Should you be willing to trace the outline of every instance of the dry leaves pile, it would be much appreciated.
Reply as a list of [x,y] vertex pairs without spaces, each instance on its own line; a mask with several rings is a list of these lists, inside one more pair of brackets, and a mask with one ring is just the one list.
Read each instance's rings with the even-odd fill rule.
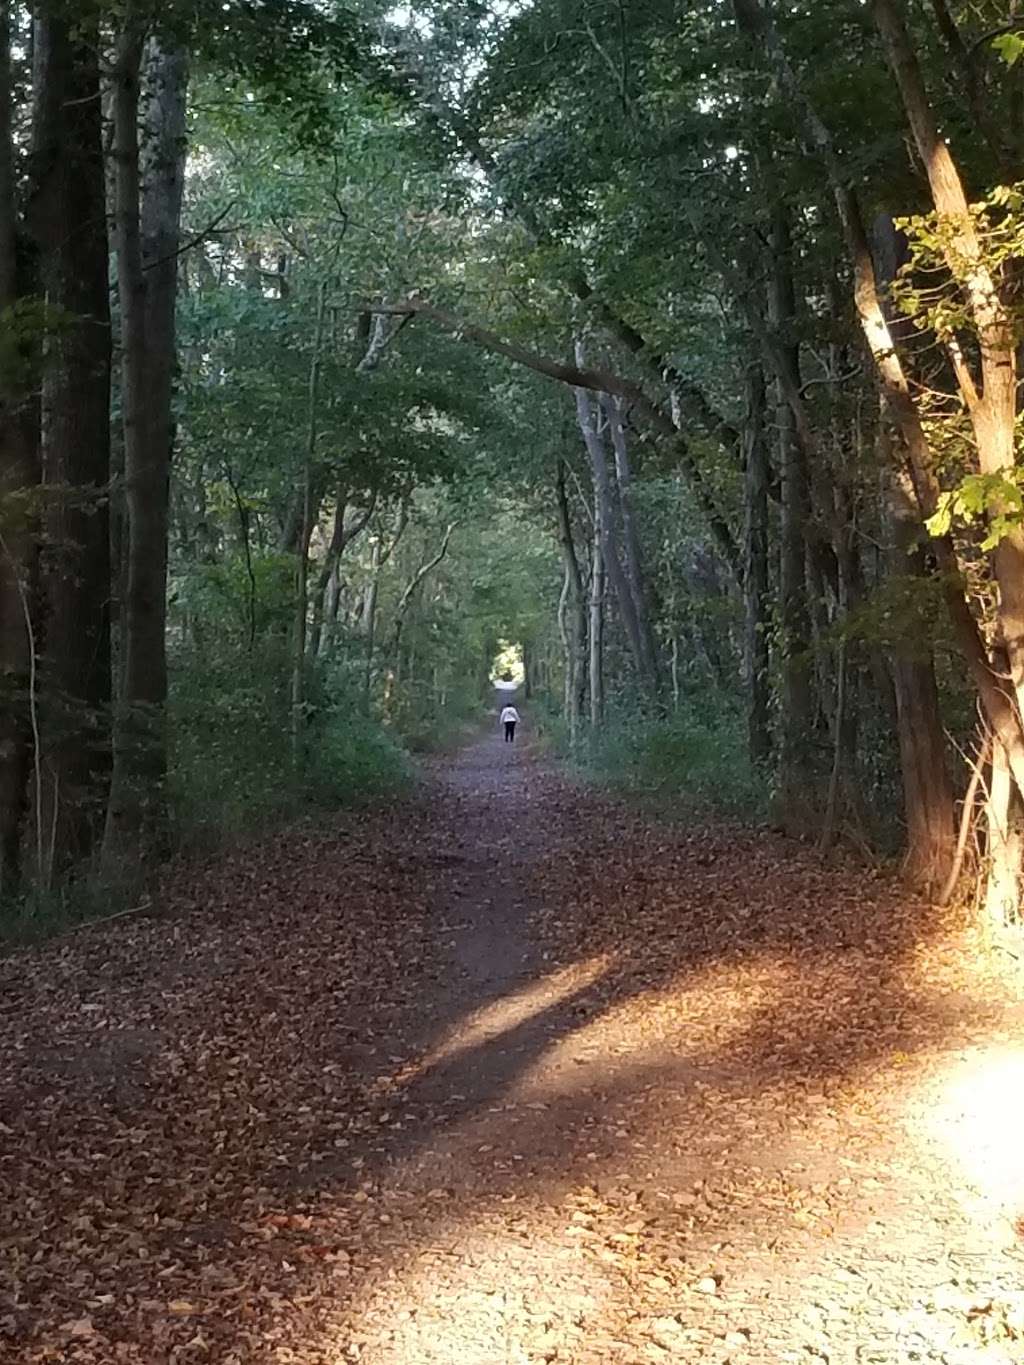
[[0,1361],[144,1365],[341,1365],[492,1365],[536,1361],[941,1361],[953,1365],[1024,1360],[1024,1271],[1009,1172],[998,1189],[957,1145],[973,1092],[954,1087],[1012,1049],[1023,1028],[1010,983],[969,937],[863,868],[826,868],[809,852],[765,834],[665,828],[575,789],[490,741],[472,747],[403,808],[283,836],[230,858],[170,875],[160,916],[89,929],[1,963],[0,1146]]

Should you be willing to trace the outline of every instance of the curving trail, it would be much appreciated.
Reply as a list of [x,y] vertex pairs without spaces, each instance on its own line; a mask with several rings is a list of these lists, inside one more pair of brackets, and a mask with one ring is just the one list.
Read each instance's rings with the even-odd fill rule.
[[944,1362],[955,1365],[1024,1360],[1024,1142],[1024,1014],[1007,971],[962,931],[862,868],[824,868],[811,852],[764,833],[665,826],[578,788],[491,736],[432,769],[421,791],[397,808],[296,831],[206,866],[172,870],[160,916],[99,926],[0,961],[0,1361],[244,1365],[503,1365],[522,1362]]

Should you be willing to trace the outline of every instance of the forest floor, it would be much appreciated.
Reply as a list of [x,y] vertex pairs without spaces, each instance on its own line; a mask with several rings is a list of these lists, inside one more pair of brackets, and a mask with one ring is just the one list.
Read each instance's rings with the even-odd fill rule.
[[160,913],[85,929],[0,961],[0,1361],[149,1365],[510,1365],[529,1362],[945,1362],[960,1365],[1024,1360],[1024,1006],[1006,954],[984,954],[971,936],[863,867],[825,867],[813,852],[764,832],[667,826],[572,784],[525,753],[489,738],[434,766],[420,793],[392,809],[296,831],[169,877]]

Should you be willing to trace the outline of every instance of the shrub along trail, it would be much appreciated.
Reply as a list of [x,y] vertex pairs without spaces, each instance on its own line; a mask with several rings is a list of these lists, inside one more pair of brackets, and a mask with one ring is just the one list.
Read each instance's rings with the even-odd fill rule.
[[987,1362],[1024,1360],[1024,1264],[1021,1253],[1024,1022],[999,956],[981,957],[972,938],[864,869],[824,867],[813,853],[764,833],[667,827],[578,789],[488,737],[437,769],[423,790],[398,808],[289,834],[169,878],[160,914],[87,929],[4,960],[0,1068],[0,1359],[4,1362],[470,1365],[528,1362],[768,1361]]

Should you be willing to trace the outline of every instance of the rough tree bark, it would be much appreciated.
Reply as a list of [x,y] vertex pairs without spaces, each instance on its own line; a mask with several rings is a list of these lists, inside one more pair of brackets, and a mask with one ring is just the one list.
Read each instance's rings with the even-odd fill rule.
[[40,284],[49,314],[43,361],[41,442],[45,545],[41,568],[44,611],[42,668],[48,693],[43,754],[43,812],[49,847],[40,874],[46,882],[91,852],[102,824],[109,783],[111,754],[110,577],[108,522],[110,366],[111,357],[106,210],[100,110],[99,36],[94,23],[68,16],[63,6],[43,5],[35,20],[35,105],[33,119],[31,224],[39,256]]
[[[33,754],[30,690],[33,666],[32,620],[34,549],[32,491],[38,482],[37,422],[25,349],[16,340],[11,352],[0,366],[0,898],[15,893],[20,883],[23,824],[28,806],[28,784]],[[25,290],[24,270],[19,270],[19,226],[12,123],[11,52],[11,5],[0,2],[0,314],[7,329],[13,326],[12,311]]]
[[593,499],[593,532],[592,536],[589,608],[589,722],[595,732],[603,726],[605,705],[604,670],[604,609],[606,593],[606,572],[604,554],[605,534],[603,524],[603,504],[595,487]]
[[769,277],[769,320],[777,366],[776,425],[782,497],[780,536],[779,610],[781,627],[780,764],[780,806],[783,819],[802,832],[813,795],[811,748],[814,724],[814,699],[808,655],[810,632],[807,593],[805,542],[811,513],[806,461],[807,451],[789,395],[800,390],[799,346],[793,339],[796,322],[796,295],[793,274],[793,247],[787,211],[779,202],[773,203]]
[[586,679],[586,647],[587,627],[584,585],[572,531],[572,522],[566,488],[564,461],[560,460],[556,480],[556,503],[559,537],[565,573],[565,601],[563,615],[565,638],[566,675],[565,680],[565,711],[571,745],[578,741]]
[[637,618],[641,645],[647,671],[657,684],[660,671],[660,662],[650,621],[649,596],[643,565],[633,502],[632,472],[625,423],[624,403],[622,399],[605,394],[600,396],[600,401],[610,435],[614,459],[616,506],[622,530],[623,562]]
[[[656,693],[656,677],[652,674],[642,643],[642,631],[634,599],[622,564],[614,515],[614,505],[603,432],[599,428],[599,408],[591,403],[587,390],[575,388],[577,419],[589,458],[595,495],[595,505],[600,504],[600,523],[604,569],[613,592],[642,692],[650,697]],[[577,363],[582,365],[582,349],[577,342]]]
[[167,557],[170,465],[173,441],[172,400],[176,353],[176,292],[181,209],[186,148],[185,111],[187,64],[185,52],[148,40],[129,9],[117,46],[112,95],[114,134],[114,222],[122,339],[121,383],[128,544],[123,641],[123,682],[115,756],[115,774],[106,832],[105,855],[112,860],[159,845],[163,836],[166,765],[165,707],[167,692],[166,627]]
[[[948,765],[932,645],[926,640],[902,639],[894,642],[889,652],[889,667],[896,703],[896,729],[900,755],[906,837],[905,874],[909,882],[930,894],[942,887],[948,876],[955,848],[955,795]],[[882,446],[880,464],[886,480],[885,499],[889,574],[897,579],[920,579],[923,591],[929,572],[913,484],[889,447],[889,437],[883,425],[877,436]],[[899,241],[891,218],[881,214],[874,225],[873,244],[880,280],[891,283],[905,257],[905,245]],[[897,319],[886,309],[895,342],[912,327],[908,320]]]
[[985,914],[996,927],[1018,922],[1020,914],[1021,892],[1021,866],[1024,853],[1024,811],[1019,791],[1013,779],[1005,751],[1000,744],[993,745],[985,813],[987,837],[986,857]]
[[746,379],[746,408],[743,436],[745,475],[744,668],[748,710],[747,715],[748,747],[751,759],[756,763],[764,763],[771,754],[769,650],[767,630],[769,608],[768,511],[769,458],[765,427],[766,411],[766,389],[763,368],[756,363],[748,367]]

